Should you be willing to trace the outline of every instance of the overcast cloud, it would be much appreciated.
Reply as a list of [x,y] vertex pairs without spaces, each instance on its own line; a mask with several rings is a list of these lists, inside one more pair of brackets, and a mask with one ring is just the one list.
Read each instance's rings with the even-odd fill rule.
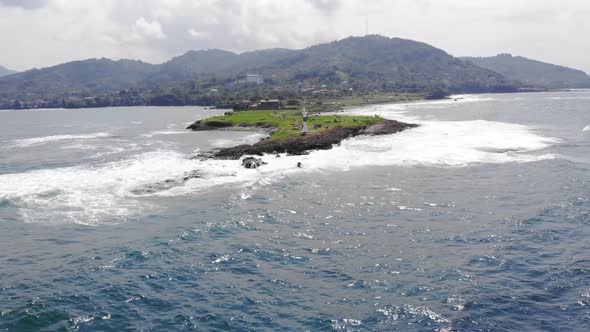
[[272,47],[300,48],[353,35],[363,35],[365,31],[365,17],[369,18],[369,31],[373,33],[422,41],[443,49],[454,55],[486,56],[501,53],[511,53],[590,71],[590,44],[587,40],[590,33],[590,1],[583,0],[357,0],[48,0],[0,0],[0,64],[18,70],[48,66],[73,60],[101,57],[139,59],[157,64],[192,49],[219,48],[239,52]]

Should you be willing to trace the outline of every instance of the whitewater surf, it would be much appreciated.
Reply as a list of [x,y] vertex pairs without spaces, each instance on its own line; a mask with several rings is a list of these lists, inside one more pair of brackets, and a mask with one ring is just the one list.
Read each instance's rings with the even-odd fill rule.
[[[73,167],[42,169],[0,176],[2,187],[0,199],[10,200],[17,207],[26,222],[69,222],[93,225],[108,219],[119,222],[129,216],[154,210],[159,207],[145,197],[152,196],[174,197],[202,192],[223,185],[254,188],[276,182],[286,177],[301,174],[323,172],[331,173],[376,166],[427,167],[465,167],[476,164],[525,163],[557,158],[555,154],[542,152],[550,146],[559,143],[558,139],[539,135],[530,126],[482,120],[460,121],[443,121],[422,118],[411,113],[413,109],[446,107],[453,100],[399,105],[384,105],[350,110],[347,114],[378,115],[388,119],[419,123],[420,127],[397,134],[384,136],[363,136],[347,139],[331,150],[313,151],[307,156],[284,156],[266,155],[261,159],[269,164],[256,170],[244,169],[239,161],[210,159],[202,160],[174,149],[160,149],[131,155],[126,158],[88,165],[82,164]],[[15,140],[13,144],[22,147],[74,139],[83,146],[92,146],[94,139],[109,137],[109,132],[74,135],[58,135]],[[244,133],[241,139],[211,139],[209,145],[217,147],[256,142],[264,135],[259,133]],[[138,136],[148,139],[180,134],[184,137],[194,134],[188,131],[153,131]],[[155,190],[144,190],[165,181],[173,181],[191,172],[198,172],[200,176]],[[458,103],[486,102],[491,97],[462,96]],[[304,167],[295,167],[300,162]]]

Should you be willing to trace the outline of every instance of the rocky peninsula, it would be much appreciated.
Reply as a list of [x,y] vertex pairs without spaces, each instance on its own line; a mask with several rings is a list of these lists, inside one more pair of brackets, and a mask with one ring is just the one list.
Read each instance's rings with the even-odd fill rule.
[[264,130],[268,132],[270,137],[252,145],[242,145],[214,150],[206,156],[219,159],[239,159],[244,156],[286,153],[290,155],[303,155],[315,150],[328,150],[339,144],[345,139],[361,135],[386,135],[398,133],[404,130],[417,127],[417,125],[388,120],[379,117],[326,115],[312,115],[308,124],[312,132],[302,137],[300,133],[301,116],[299,112],[258,111],[252,112],[229,113],[224,116],[197,121],[187,128],[196,131],[244,129],[257,130]]

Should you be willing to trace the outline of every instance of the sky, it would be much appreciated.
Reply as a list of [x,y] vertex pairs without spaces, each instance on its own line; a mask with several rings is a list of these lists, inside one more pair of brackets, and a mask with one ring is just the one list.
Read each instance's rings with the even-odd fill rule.
[[160,63],[191,50],[218,48],[238,52],[267,48],[300,48],[366,33],[366,20],[369,20],[369,33],[416,40],[428,43],[456,56],[489,56],[501,53],[509,53],[580,69],[590,73],[590,0],[585,0],[0,0],[0,65],[17,70],[44,67],[75,60],[105,57],[114,59],[129,58],[154,63]]

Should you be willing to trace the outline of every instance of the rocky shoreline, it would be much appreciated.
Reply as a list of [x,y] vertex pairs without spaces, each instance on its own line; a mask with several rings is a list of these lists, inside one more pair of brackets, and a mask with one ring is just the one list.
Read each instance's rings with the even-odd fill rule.
[[[349,127],[333,128],[317,134],[305,136],[288,138],[280,140],[264,140],[252,145],[241,145],[233,147],[217,149],[208,154],[203,156],[218,159],[222,159],[237,160],[244,156],[251,155],[261,156],[265,154],[280,153],[286,153],[290,155],[304,155],[313,150],[327,150],[331,149],[345,139],[361,135],[369,135],[371,136],[395,134],[407,129],[418,127],[418,125],[399,122],[394,120],[385,120],[377,124],[365,127]],[[187,128],[197,131],[209,130],[228,129],[228,126],[210,126],[210,122],[206,125],[202,124],[195,124]],[[257,128],[260,129],[270,129],[268,128]]]

